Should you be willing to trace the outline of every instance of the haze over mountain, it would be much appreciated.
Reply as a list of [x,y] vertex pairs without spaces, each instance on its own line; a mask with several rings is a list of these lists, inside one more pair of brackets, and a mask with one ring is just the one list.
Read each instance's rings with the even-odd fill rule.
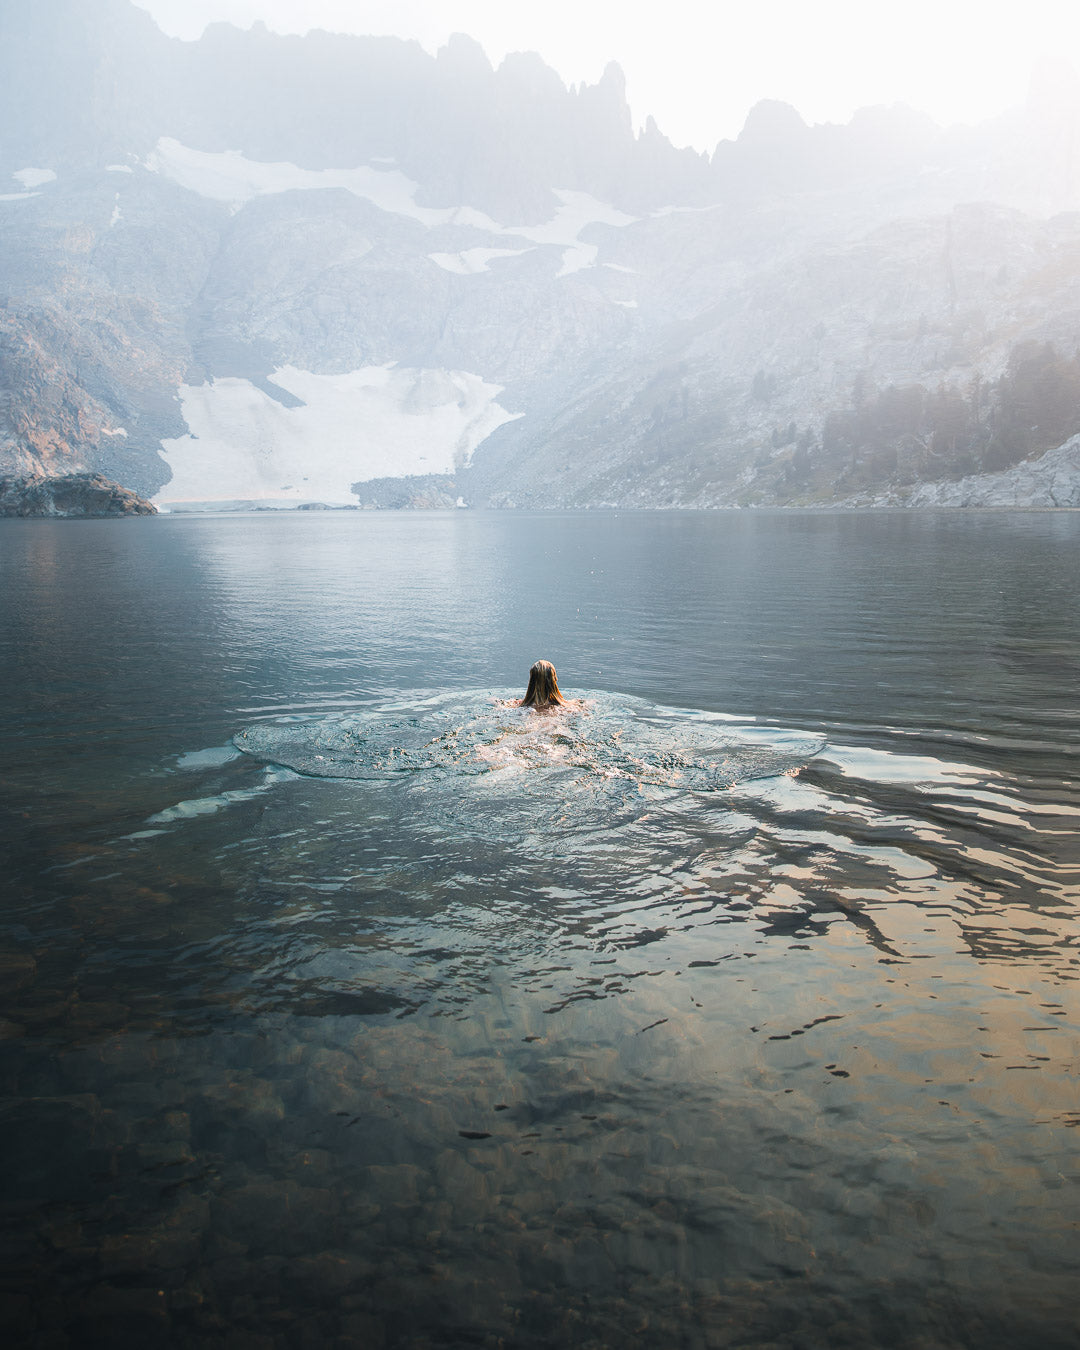
[[866,109],[845,126],[809,126],[786,104],[763,102],[711,158],[674,148],[653,123],[635,135],[617,66],[596,85],[569,89],[534,55],[511,56],[495,70],[472,40],[457,36],[434,58],[412,42],[314,33],[302,38],[215,25],[193,44],[168,38],[128,0],[38,0],[0,15],[0,471],[99,472],[166,505],[212,502],[643,506],[881,501],[1080,502],[1080,358],[1080,102],[1074,80],[1044,71],[1027,108],[975,130],[945,130],[905,107]]

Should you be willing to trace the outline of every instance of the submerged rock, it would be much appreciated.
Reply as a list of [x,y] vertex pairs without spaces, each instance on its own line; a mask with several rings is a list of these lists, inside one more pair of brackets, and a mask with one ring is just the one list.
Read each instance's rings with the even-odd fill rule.
[[157,514],[157,508],[148,500],[99,474],[84,473],[59,476],[32,475],[0,477],[0,517],[104,517]]

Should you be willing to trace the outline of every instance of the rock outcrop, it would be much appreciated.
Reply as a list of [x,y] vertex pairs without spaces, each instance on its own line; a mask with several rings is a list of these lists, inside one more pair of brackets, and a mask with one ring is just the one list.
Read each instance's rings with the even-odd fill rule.
[[428,510],[452,508],[463,503],[456,480],[446,475],[417,475],[393,478],[373,479],[354,485],[353,489],[363,509],[401,509]]
[[1080,436],[1075,436],[1062,446],[998,473],[965,476],[954,482],[921,484],[895,503],[914,507],[1059,508],[1080,509]]
[[0,517],[35,517],[90,518],[157,514],[157,508],[149,501],[98,474],[71,474],[58,476],[35,475],[0,478]]

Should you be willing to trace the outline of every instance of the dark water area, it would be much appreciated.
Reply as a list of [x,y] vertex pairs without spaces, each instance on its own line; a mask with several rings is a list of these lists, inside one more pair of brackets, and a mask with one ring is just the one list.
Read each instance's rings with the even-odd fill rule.
[[[1069,513],[457,513],[4,522],[0,532],[2,907],[0,914],[0,1157],[3,1161],[0,1320],[10,1343],[38,1346],[405,1347],[1076,1347],[1080,1202],[1080,789],[1080,515]],[[550,658],[579,706],[547,717],[507,706],[535,658]]]

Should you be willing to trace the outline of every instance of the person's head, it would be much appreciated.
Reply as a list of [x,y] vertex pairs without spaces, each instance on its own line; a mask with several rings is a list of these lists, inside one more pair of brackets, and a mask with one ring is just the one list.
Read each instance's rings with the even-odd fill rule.
[[522,702],[523,706],[540,707],[563,704],[565,700],[559,688],[555,668],[551,663],[545,660],[539,660],[530,668],[528,688]]

